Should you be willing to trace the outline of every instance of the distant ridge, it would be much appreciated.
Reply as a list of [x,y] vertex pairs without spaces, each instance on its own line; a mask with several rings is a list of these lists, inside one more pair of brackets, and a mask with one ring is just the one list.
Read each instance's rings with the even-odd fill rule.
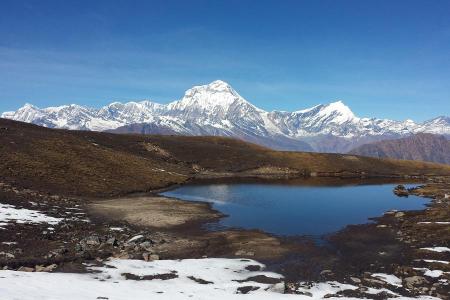
[[390,158],[425,161],[450,164],[450,141],[443,136],[424,133],[420,133],[409,137],[393,140],[388,140],[362,145],[351,151],[349,153],[358,155],[382,158]]
[[292,112],[278,111],[267,112],[255,106],[243,98],[227,83],[219,79],[206,85],[195,86],[186,91],[182,99],[165,105],[146,100],[144,101],[123,103],[115,102],[98,109],[81,106],[75,104],[41,109],[29,104],[13,112],[2,113],[3,118],[31,123],[45,127],[100,131],[114,131],[122,133],[169,134],[203,136],[225,136],[237,138],[280,150],[314,151],[321,152],[339,152],[344,153],[360,145],[376,141],[403,137],[422,132],[437,134],[450,135],[450,118],[443,116],[421,123],[416,123],[412,120],[398,121],[383,119],[357,117],[342,101],[338,101]]

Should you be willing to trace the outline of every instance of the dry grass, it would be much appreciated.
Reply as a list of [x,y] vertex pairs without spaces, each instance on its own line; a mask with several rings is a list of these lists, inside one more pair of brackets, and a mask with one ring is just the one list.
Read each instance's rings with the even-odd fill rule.
[[48,129],[28,124],[8,120],[0,119],[0,180],[8,181],[25,187],[71,195],[100,196],[118,195],[141,191],[148,191],[183,182],[193,177],[198,170],[205,170],[209,172],[227,172],[236,173],[256,169],[273,168],[288,169],[308,174],[315,173],[326,175],[364,174],[376,176],[385,175],[450,175],[450,166],[413,161],[404,161],[389,159],[380,159],[347,155],[298,152],[281,152],[233,139],[218,137],[154,136],[132,135]]

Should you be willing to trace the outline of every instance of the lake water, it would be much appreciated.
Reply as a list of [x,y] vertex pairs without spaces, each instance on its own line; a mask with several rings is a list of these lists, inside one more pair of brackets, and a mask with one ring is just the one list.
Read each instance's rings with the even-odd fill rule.
[[316,237],[337,231],[350,224],[361,224],[370,222],[369,218],[380,216],[388,210],[412,210],[423,209],[428,200],[417,196],[401,197],[395,196],[392,191],[396,184],[355,184],[311,185],[307,182],[288,182],[286,183],[221,183],[185,185],[173,190],[162,193],[164,195],[190,201],[202,201],[211,202],[214,208],[228,216],[215,223],[207,224],[210,229],[236,228],[257,229],[280,235],[306,235]]

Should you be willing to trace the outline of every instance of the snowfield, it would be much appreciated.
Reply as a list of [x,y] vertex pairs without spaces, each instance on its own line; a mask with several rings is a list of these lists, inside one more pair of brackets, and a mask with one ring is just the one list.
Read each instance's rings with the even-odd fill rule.
[[[284,286],[281,275],[265,271],[254,271],[259,268],[263,269],[264,265],[253,260],[241,259],[206,258],[202,259],[166,260],[147,262],[139,260],[124,260],[116,259],[108,261],[104,266],[87,266],[92,273],[75,274],[71,273],[59,273],[4,271],[0,271],[0,294],[2,300],[58,300],[101,299],[116,300],[131,299],[135,300],[146,299],[199,299],[203,300],[240,299],[287,299],[312,300],[330,298],[326,295],[345,290],[356,290],[357,286],[335,282],[307,283],[301,284],[298,290],[307,294],[283,294]],[[395,283],[397,279],[385,274],[377,274],[387,280]],[[383,291],[370,288],[369,292],[375,294]],[[432,300],[437,299],[432,297],[422,297],[414,299]],[[396,294],[383,288],[394,298]],[[249,291],[248,295],[239,294],[243,291]],[[397,300],[413,298],[398,297]],[[340,296],[339,299],[351,299]]]
[[11,223],[28,223],[33,224],[46,223],[54,225],[59,223],[63,219],[59,218],[55,218],[44,214],[39,211],[21,208],[17,208],[12,205],[4,204],[0,203],[0,228],[7,225]]

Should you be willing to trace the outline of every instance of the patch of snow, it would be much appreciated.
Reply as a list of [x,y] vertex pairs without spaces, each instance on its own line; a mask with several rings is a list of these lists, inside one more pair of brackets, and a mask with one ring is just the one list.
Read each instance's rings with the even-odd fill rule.
[[[261,276],[282,280],[282,276],[272,272],[264,271],[249,271],[248,266],[257,266],[262,270],[266,267],[257,261],[246,259],[207,258],[203,259],[167,260],[147,262],[140,260],[127,260],[113,259],[106,262],[104,266],[86,265],[92,273],[75,274],[71,273],[23,272],[6,270],[0,271],[0,294],[2,300],[59,300],[98,299],[121,300],[167,299],[230,300],[239,299],[260,300],[284,299],[293,300],[346,299],[356,299],[345,297],[330,297],[331,294],[346,290],[357,290],[357,286],[335,282],[301,283],[298,291],[306,294],[283,294],[284,288],[283,282],[273,284],[257,282],[252,279]],[[423,296],[416,298],[400,297],[395,293],[387,289],[380,289],[368,288],[367,293],[378,294],[383,291],[393,296],[389,299],[406,300],[418,299],[423,300],[434,300],[438,298]],[[239,289],[248,286],[255,288],[246,295],[239,294]],[[373,274],[387,278],[392,281],[391,275],[381,274]],[[150,278],[148,277],[166,274],[166,280],[160,277]],[[126,280],[125,273],[129,274]]]
[[445,272],[441,270],[431,270],[427,268],[413,268],[416,270],[424,272],[424,275],[429,277],[436,278],[440,277],[444,274],[450,274],[450,272]]
[[54,225],[59,223],[63,219],[48,216],[39,211],[21,208],[19,209],[12,205],[4,204],[0,203],[0,226],[9,224],[10,223],[28,223],[33,224],[46,223]]
[[[99,273],[78,274],[34,272],[0,271],[0,293],[3,300],[16,299],[27,300],[46,299],[50,300],[63,299],[69,300],[88,299],[107,299],[111,300],[126,299],[218,299],[235,299],[243,297],[236,294],[239,287],[249,286],[258,287],[258,290],[252,291],[244,298],[249,299],[279,299],[284,296],[291,299],[288,295],[281,294],[284,288],[283,284],[273,284],[259,283],[252,281],[238,282],[259,275],[274,278],[282,277],[276,273],[257,271],[248,271],[246,267],[252,265],[265,266],[253,260],[207,258],[207,259],[171,260],[148,262],[137,260],[112,260],[104,267],[89,267],[90,269]],[[164,280],[160,279],[146,280],[125,280],[124,273],[140,276],[164,274],[174,274],[175,278]],[[201,279],[211,283],[201,284]]]
[[424,247],[426,248],[421,248],[419,249],[424,250],[436,252],[450,252],[450,248],[446,247]]
[[123,231],[124,229],[120,227],[110,227],[109,229],[113,231]]
[[302,293],[308,293],[313,294],[311,298],[316,299],[323,299],[325,295],[330,294],[334,294],[341,291],[346,290],[354,290],[359,287],[353,285],[340,283],[335,281],[330,282],[325,282],[313,283],[312,285],[306,284],[302,287],[302,286],[296,290]]
[[130,239],[129,239],[127,243],[130,243],[138,240],[144,237],[142,236],[144,235],[137,235],[135,236]]
[[446,225],[450,224],[450,222],[444,221],[439,221],[435,222],[419,222],[416,224],[435,224]]
[[428,263],[436,263],[445,264],[449,264],[450,262],[441,260],[434,260],[428,259],[424,259],[422,260]]
[[381,273],[375,273],[371,276],[377,278],[389,284],[394,286],[401,287],[402,285],[402,280],[396,276],[394,275],[387,274]]

